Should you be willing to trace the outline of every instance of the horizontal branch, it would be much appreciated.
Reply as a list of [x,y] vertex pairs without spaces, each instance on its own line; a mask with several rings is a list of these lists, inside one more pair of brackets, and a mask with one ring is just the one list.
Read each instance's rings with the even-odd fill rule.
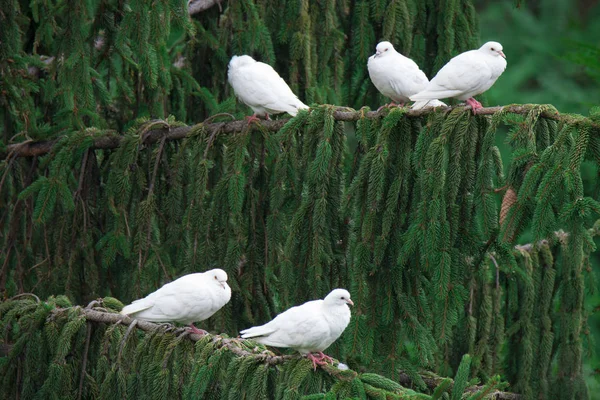
[[[0,160],[9,157],[32,157],[44,155],[50,151],[58,139],[53,140],[26,142],[8,145],[6,151],[0,154]],[[194,126],[184,126],[169,131],[165,129],[157,129],[148,132],[144,143],[149,144],[156,142],[166,134],[166,140],[176,140],[185,138]],[[340,108],[332,114],[337,121],[356,121],[362,118],[376,119],[387,115],[385,108],[380,111],[344,111],[348,108]],[[228,134],[242,131],[248,128],[247,122],[243,120],[228,122],[205,123],[204,128],[210,133],[218,132]],[[483,108],[477,111],[477,115],[493,115],[501,111],[518,114],[528,114],[531,110],[533,105],[511,105]],[[95,140],[93,149],[114,149],[120,145],[123,135],[115,133]],[[545,111],[540,114],[545,118],[573,123],[580,123],[588,119],[584,117],[578,117]],[[261,128],[268,131],[279,131],[290,119],[281,119],[277,120],[260,121]],[[414,110],[407,110],[406,114],[410,117],[418,117],[435,112],[449,112],[453,107],[440,107],[436,109]]]
[[[141,320],[137,320],[125,315],[98,311],[94,309],[78,307],[87,320],[99,323],[120,324],[127,326],[135,323],[135,327],[146,332],[152,332],[161,331],[165,333],[169,332],[184,333],[194,342],[203,338],[203,335],[188,333],[187,328],[174,328],[166,324],[158,324]],[[254,353],[243,349],[241,344],[245,339],[227,338],[217,335],[212,335],[212,341],[222,348],[226,348],[233,353],[241,357],[255,357],[257,361],[264,362],[270,365],[275,365],[280,364],[294,357],[288,355],[278,356],[269,351],[258,353]],[[53,311],[59,313],[67,309],[57,309]]]
[[[146,332],[156,332],[160,334],[172,333],[185,335],[192,341],[198,341],[205,336],[188,332],[188,328],[176,328],[169,324],[158,324],[133,318],[112,312],[105,312],[91,307],[102,303],[94,301],[86,307],[77,306],[73,307],[90,322],[109,324],[121,324],[129,327],[125,336],[129,335],[133,327]],[[211,335],[211,341],[220,348],[225,348],[239,357],[253,357],[259,362],[263,362],[272,365],[279,365],[298,356],[284,355],[279,356],[268,350],[260,352],[249,351],[244,349],[244,343],[249,340],[237,338],[226,338],[219,335]],[[430,390],[434,390],[444,379],[430,372],[424,372],[419,375]],[[519,394],[497,391],[490,392],[487,398],[502,400],[519,400],[523,397]],[[414,386],[414,382],[408,374],[400,371],[399,382],[404,387]],[[11,344],[1,343],[0,348],[0,357],[8,356],[12,348]],[[52,310],[53,315],[66,314],[71,308],[57,308]],[[465,389],[465,392],[474,393],[484,388],[484,386],[472,386]],[[323,369],[330,374],[338,368],[326,366]],[[39,304],[39,298],[34,295]]]

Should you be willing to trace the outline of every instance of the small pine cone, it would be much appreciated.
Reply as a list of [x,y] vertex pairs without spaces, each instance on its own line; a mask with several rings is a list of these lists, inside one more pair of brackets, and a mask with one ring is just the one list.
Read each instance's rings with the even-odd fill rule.
[[502,226],[508,213],[512,206],[516,203],[517,199],[517,195],[513,188],[509,187],[506,192],[504,196],[502,201],[500,213],[500,217],[499,221],[501,226]]

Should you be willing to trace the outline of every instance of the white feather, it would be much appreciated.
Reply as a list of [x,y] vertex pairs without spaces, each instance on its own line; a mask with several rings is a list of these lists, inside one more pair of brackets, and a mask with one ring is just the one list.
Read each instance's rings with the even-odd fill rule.
[[286,83],[270,65],[260,62],[255,61],[252,57],[245,55],[240,56],[233,56],[229,64],[228,71],[228,80],[239,100],[250,107],[256,115],[274,114],[286,112],[294,117],[300,109],[309,109],[306,105],[299,100]]
[[325,350],[340,336],[349,323],[351,315],[348,304],[352,304],[349,293],[343,289],[335,289],[323,300],[310,301],[298,306],[293,307],[282,313],[266,324],[241,331],[242,338],[246,339],[251,338],[256,341],[263,344],[276,347],[286,347],[293,348],[303,354]]
[[461,100],[466,100],[486,91],[492,86],[505,69],[507,64],[502,51],[502,46],[496,42],[488,42],[480,48],[462,53],[451,59],[437,74],[422,91],[409,97],[414,101],[424,101],[441,98],[455,97]]
[[[390,98],[395,102],[402,103],[407,102],[411,96],[425,89],[429,82],[425,74],[412,59],[408,58],[396,51],[390,42],[385,41],[379,43],[376,48],[376,55],[369,57],[367,65],[370,78],[375,87],[385,96]],[[446,105],[438,101],[435,106]]]
[[227,282],[227,274],[222,269],[214,269],[203,273],[188,274],[172,282],[166,284],[144,298],[136,300],[122,309],[121,314],[127,315],[137,319],[155,322],[176,322],[184,324],[189,324],[207,319],[229,302],[231,295],[231,290]]

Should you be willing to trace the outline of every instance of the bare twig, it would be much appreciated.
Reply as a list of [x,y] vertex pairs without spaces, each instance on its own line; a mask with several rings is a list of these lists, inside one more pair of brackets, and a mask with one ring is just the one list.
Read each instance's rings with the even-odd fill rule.
[[38,296],[32,293],[20,293],[7,300],[9,301],[14,300],[20,297],[26,296],[30,296],[34,298],[38,304],[39,303],[42,302],[41,301]]
[[79,385],[78,394],[78,400],[81,400],[83,391],[84,380],[85,378],[87,361],[90,342],[91,340],[92,325],[94,325],[88,321],[87,326],[86,338],[83,356]]
[[78,184],[78,186],[73,196],[74,201],[78,196],[80,196],[83,185],[83,180],[85,173],[88,157],[91,149],[87,149],[84,154],[82,161],[80,170],[80,174]]
[[[12,151],[15,157],[30,157],[42,155],[49,152],[58,139],[47,141],[38,141],[8,145],[6,152],[0,154],[0,159],[5,159]],[[162,129],[155,129],[148,132],[143,143],[150,144],[159,141],[164,135],[168,141],[181,139],[187,136],[194,126],[184,126],[168,131],[166,127]],[[358,111],[341,111],[347,108],[340,108],[332,114],[337,121],[356,121],[364,117],[370,119],[381,118],[389,113],[385,109],[379,112],[371,111],[366,112],[362,109]],[[241,132],[249,127],[245,120],[204,124],[204,128],[211,133],[220,128],[222,133],[228,133]],[[502,107],[491,107],[479,109],[476,115],[492,115],[501,111],[518,114],[528,114],[531,110],[533,105],[511,105]],[[119,147],[124,135],[115,133],[96,139],[92,148],[97,149],[113,149]],[[591,122],[588,118],[562,114],[547,111],[541,113],[540,116],[549,119],[574,123],[589,123],[596,128],[600,128],[598,124]],[[261,121],[260,125],[263,130],[270,131],[279,131],[290,119]],[[406,110],[406,114],[410,117],[417,117],[436,112],[449,112],[454,108],[443,108],[420,110]]]
[[217,4],[220,12],[222,12],[221,0],[188,0],[188,11],[189,15],[193,15],[204,11],[212,7]]
[[120,344],[118,353],[117,360],[121,360],[122,352],[126,343],[128,338],[135,327],[138,323],[138,319],[134,319],[127,329],[125,334],[122,339]]

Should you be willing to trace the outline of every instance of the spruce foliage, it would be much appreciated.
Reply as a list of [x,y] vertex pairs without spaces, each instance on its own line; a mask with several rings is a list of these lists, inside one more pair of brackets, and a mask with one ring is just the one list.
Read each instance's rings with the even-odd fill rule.
[[[8,296],[28,290],[47,296],[63,292],[80,303],[111,294],[129,302],[186,273],[220,266],[229,273],[233,296],[231,302],[205,324],[210,329],[231,334],[245,327],[264,322],[294,304],[319,297],[336,287],[348,287],[356,303],[351,324],[330,351],[339,358],[395,380],[404,372],[423,390],[426,385],[417,372],[424,367],[450,377],[458,372],[462,354],[470,354],[469,375],[485,382],[502,372],[520,394],[550,398],[568,383],[574,399],[586,393],[581,373],[582,336],[586,330],[583,306],[584,270],[597,230],[587,230],[600,210],[597,201],[582,192],[580,169],[582,161],[597,162],[596,120],[566,116],[559,122],[545,117],[548,106],[524,106],[524,115],[501,112],[489,118],[459,108],[415,118],[399,108],[384,112],[382,117],[362,117],[353,124],[335,119],[335,107],[323,106],[299,113],[274,134],[253,126],[227,135],[204,124],[195,125],[182,141],[167,140],[167,135],[181,125],[173,119],[136,121],[114,150],[93,150],[95,140],[113,138],[113,132],[87,129],[61,139],[45,157],[8,159],[3,166],[3,244],[4,286]],[[513,158],[505,169],[494,142],[500,125],[511,128],[507,139],[514,149]],[[511,188],[516,197],[500,219],[497,187]],[[514,247],[516,238],[528,229],[537,236],[532,244]],[[345,132],[354,130],[359,144],[352,150]],[[153,146],[145,142],[152,130],[163,133]],[[258,384],[268,378],[248,378]],[[216,384],[208,374],[205,385]]]
[[[106,324],[108,317],[115,316],[113,307],[122,308],[117,299],[107,298],[95,303],[104,307],[72,307],[63,295],[41,302],[29,299],[17,299],[3,303],[0,307],[0,329],[4,335],[15,341],[6,357],[0,359],[1,387],[4,395],[24,398],[103,399],[135,398],[140,399],[196,399],[200,398],[237,399],[333,399],[337,398],[372,399],[436,399],[446,395],[450,390],[451,379],[439,379],[440,383],[433,390],[433,396],[417,392],[380,375],[367,372],[360,373],[330,365],[313,372],[311,362],[305,358],[276,356],[261,345],[255,346],[254,342],[219,336],[190,337],[186,330],[145,323],[145,333],[135,328],[135,321],[128,327],[118,323]],[[452,398],[460,398],[467,385],[470,359],[467,354],[460,365],[452,391]],[[485,386],[469,388],[470,396],[481,396],[506,386],[496,377]]]
[[[454,54],[477,47],[477,21],[471,1],[365,0],[354,1],[237,0],[189,18],[184,1],[0,1],[0,99],[3,130],[0,171],[0,287],[6,299],[28,290],[50,299],[45,303],[5,300],[0,306],[2,340],[12,351],[1,359],[3,393],[20,393],[20,397],[199,397],[275,396],[279,398],[369,397],[460,398],[473,377],[485,382],[485,390],[468,395],[477,399],[498,388],[501,373],[516,391],[530,398],[586,398],[581,366],[587,322],[582,304],[589,259],[597,229],[588,230],[600,213],[598,179],[594,191],[583,191],[581,166],[600,164],[599,117],[560,116],[552,106],[527,105],[521,114],[502,111],[489,118],[460,109],[415,117],[397,108],[372,119],[363,108],[356,123],[336,120],[334,106],[322,105],[300,113],[275,133],[255,126],[229,133],[197,123],[181,141],[168,140],[170,132],[218,113],[241,111],[226,83],[226,66],[232,54],[249,54],[274,66],[306,103],[346,104],[358,108],[381,100],[367,78],[366,61],[378,41],[388,39],[432,76]],[[143,335],[119,325],[93,325],[59,293],[79,303],[111,295],[130,302],[180,275],[216,267],[227,270],[234,295],[231,302],[205,324],[208,329],[229,334],[269,319],[289,306],[322,296],[334,287],[348,287],[357,303],[350,326],[329,351],[363,373],[311,372],[308,361],[295,359],[274,367],[252,357],[236,357],[209,339],[193,344],[184,337],[154,331]],[[4,146],[39,139],[56,140],[49,154],[20,158]],[[425,396],[394,383],[405,373],[421,393],[428,389],[421,369],[456,377],[454,386],[443,380]],[[495,143],[506,128],[513,154],[503,160]],[[110,149],[95,149],[96,141],[120,143]],[[158,129],[162,134],[154,145],[147,138]]]

